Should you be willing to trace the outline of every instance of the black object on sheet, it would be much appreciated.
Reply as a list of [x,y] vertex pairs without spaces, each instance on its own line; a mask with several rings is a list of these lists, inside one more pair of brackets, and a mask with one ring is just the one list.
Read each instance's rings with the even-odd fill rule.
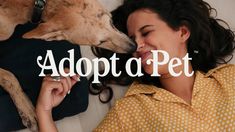
[[[41,55],[45,58],[47,50],[52,50],[56,64],[57,64],[57,69],[60,60],[65,57],[69,57],[68,50],[74,49],[75,55],[75,63],[81,56],[80,51],[80,47],[76,45],[73,45],[65,41],[56,41],[48,42],[40,40],[31,40],[23,39],[22,36],[25,33],[38,26],[29,23],[28,24],[17,26],[15,31],[11,38],[5,41],[0,41],[0,67],[7,70],[11,71],[15,75],[19,81],[24,91],[35,105],[37,100],[38,95],[41,87],[42,77],[37,76],[41,73],[41,68],[37,64],[37,57]],[[53,111],[53,116],[54,120],[58,120],[65,117],[70,116],[77,114],[86,110],[88,105],[88,82],[85,78],[81,78],[81,81],[74,86],[70,94],[66,96],[65,100],[57,107]],[[0,86],[0,132],[12,131],[21,129],[25,128],[22,123],[20,116],[19,116],[15,106],[12,101],[8,93],[6,93]]]

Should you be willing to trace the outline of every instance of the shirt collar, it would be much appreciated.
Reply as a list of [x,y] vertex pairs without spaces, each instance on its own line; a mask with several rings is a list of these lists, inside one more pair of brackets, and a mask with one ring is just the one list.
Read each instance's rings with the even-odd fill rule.
[[125,96],[126,97],[131,96],[144,94],[145,95],[149,95],[153,97],[155,99],[159,101],[168,102],[176,102],[185,103],[185,101],[184,100],[180,98],[168,91],[162,88],[157,87],[153,85],[139,84],[141,83],[135,82],[130,86],[130,87],[127,92]]
[[129,88],[126,94],[125,93],[125,97],[134,95],[139,94],[152,94],[156,93],[156,88],[158,88],[152,85],[141,84],[137,82],[134,82]]
[[[125,97],[142,94],[149,95],[151,95],[154,99],[165,102],[173,102],[187,104],[185,101],[172,93],[162,88],[157,87],[153,85],[139,84],[141,83],[135,82],[129,87],[129,88],[125,96]],[[205,87],[202,85],[206,85],[208,83],[205,81],[201,81],[205,76],[202,72],[198,71],[196,72],[196,76],[193,88],[193,96],[194,96],[199,92],[202,87]],[[200,82],[205,82],[202,84],[200,84]]]
[[[130,96],[135,95],[141,94],[150,95],[157,100],[167,102],[175,102],[182,103],[186,104],[186,102],[182,99],[170,92],[162,88],[157,87],[153,85],[139,84],[141,83],[135,82],[130,86],[125,96],[126,97]],[[195,73],[196,75],[194,84],[193,89],[193,93],[192,98],[193,98],[202,90],[200,89],[206,88],[206,85],[208,85],[212,75],[219,70],[225,67],[230,66],[229,64],[225,64],[217,67],[207,72],[206,74],[200,71],[196,71]]]
[[208,71],[205,75],[205,77],[208,77],[213,75],[213,73],[215,73],[220,70],[227,67],[234,66],[233,64],[225,64],[221,65],[215,68]]

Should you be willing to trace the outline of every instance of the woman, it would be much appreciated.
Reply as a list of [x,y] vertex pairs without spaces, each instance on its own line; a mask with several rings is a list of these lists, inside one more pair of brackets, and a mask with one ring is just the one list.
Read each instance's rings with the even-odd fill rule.
[[[200,0],[126,0],[123,5],[113,12],[114,25],[120,30],[129,35],[137,44],[138,48],[133,56],[142,59],[142,64],[145,75],[137,80],[131,85],[124,98],[118,101],[100,124],[94,131],[190,131],[235,131],[235,99],[235,66],[226,64],[215,67],[219,64],[228,62],[222,58],[233,54],[234,48],[234,35],[232,31],[221,26],[210,14],[213,10],[207,3]],[[41,130],[56,130],[50,114],[53,107],[60,103],[63,97],[70,88],[70,85],[66,87],[60,86],[52,86],[53,81],[48,83],[46,78],[41,91],[36,110],[39,118],[39,125]],[[158,71],[161,76],[158,78],[149,76],[153,73],[153,65],[147,65],[146,61],[153,58],[150,50],[163,50],[167,52],[171,58],[177,57],[181,59],[188,53],[192,59],[187,66],[181,65],[173,69],[177,73],[188,67],[189,73],[196,72],[193,76],[187,77],[184,73],[177,77],[171,76],[168,69],[168,64],[163,65],[158,67]],[[60,97],[53,93],[51,89],[61,89],[62,93],[59,101],[53,100],[53,97]],[[45,95],[51,98],[45,100]],[[161,61],[164,56],[159,55]],[[49,76],[47,80],[52,80]],[[47,124],[42,124],[44,120]],[[102,54],[105,52],[98,52]],[[70,83],[68,78],[68,84]]]

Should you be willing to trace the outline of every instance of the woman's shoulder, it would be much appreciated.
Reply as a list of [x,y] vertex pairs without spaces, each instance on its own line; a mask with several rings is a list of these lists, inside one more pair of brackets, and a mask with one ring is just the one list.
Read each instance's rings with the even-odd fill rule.
[[221,65],[213,69],[212,69],[205,74],[205,77],[208,77],[213,78],[220,82],[224,84],[231,84],[234,88],[235,84],[235,65],[233,64],[223,64],[225,65]]
[[234,76],[235,74],[235,65],[233,64],[225,64],[221,65],[213,69],[209,70],[206,74],[206,76],[216,75],[219,76],[217,75],[222,76]]

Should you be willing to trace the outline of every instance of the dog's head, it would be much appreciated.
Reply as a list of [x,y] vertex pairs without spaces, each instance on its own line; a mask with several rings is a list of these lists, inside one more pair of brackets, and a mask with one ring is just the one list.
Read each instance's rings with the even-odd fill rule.
[[53,3],[52,0],[48,0],[47,6],[43,15],[43,20],[44,22],[40,24],[37,28],[27,33],[22,37],[26,38],[30,38],[41,39],[48,41],[55,40],[66,40],[74,44],[81,44],[94,46],[103,48],[111,50],[116,52],[123,53],[133,52],[137,49],[135,43],[130,40],[127,36],[117,30],[113,25],[111,19],[111,14],[107,11],[95,0],[59,0]]
[[[103,8],[97,0],[47,0],[47,4],[44,10],[42,19],[43,21],[38,27],[31,31],[27,33],[23,36],[24,38],[35,39],[42,39],[47,41],[56,40],[66,40],[74,44],[81,44],[99,47],[111,50],[116,52],[123,53],[134,52],[136,49],[136,44],[130,40],[127,36],[117,30],[113,25],[111,21],[111,17],[110,13]],[[23,24],[30,20],[32,15],[33,10],[34,0],[0,0],[0,41],[8,39],[14,31],[15,27],[19,24]]]

